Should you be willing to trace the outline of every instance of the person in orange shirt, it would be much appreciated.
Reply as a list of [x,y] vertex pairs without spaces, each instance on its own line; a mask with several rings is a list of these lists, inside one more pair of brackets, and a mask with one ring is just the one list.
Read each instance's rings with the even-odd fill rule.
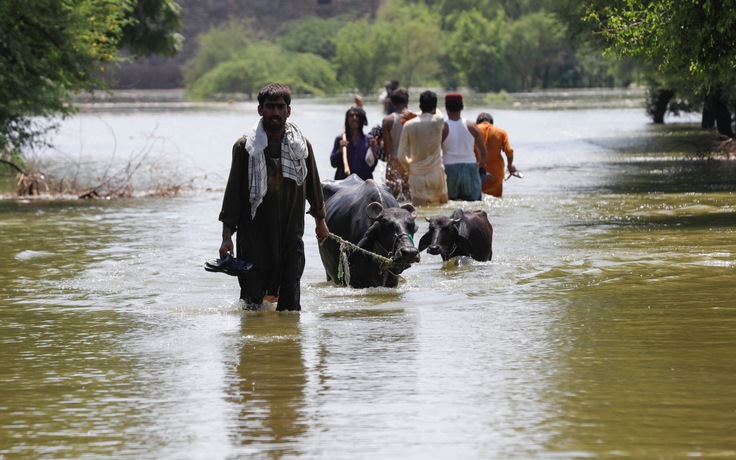
[[[513,174],[517,172],[517,168],[513,165],[514,151],[510,145],[506,131],[493,125],[493,118],[491,114],[484,112],[477,116],[476,123],[482,135],[487,151],[487,158],[485,168],[493,177],[486,176],[482,184],[482,191],[486,194],[501,197],[503,189],[505,163],[500,151],[503,151],[507,158],[507,166],[509,173]],[[476,158],[480,153],[476,151]]]

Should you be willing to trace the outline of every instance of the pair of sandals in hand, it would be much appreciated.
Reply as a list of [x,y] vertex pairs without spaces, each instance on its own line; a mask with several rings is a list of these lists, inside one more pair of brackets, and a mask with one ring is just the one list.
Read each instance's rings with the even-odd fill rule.
[[223,258],[208,260],[204,265],[205,270],[211,272],[222,272],[232,276],[236,276],[245,274],[252,269],[253,265],[250,263],[236,258],[229,254],[228,254]]

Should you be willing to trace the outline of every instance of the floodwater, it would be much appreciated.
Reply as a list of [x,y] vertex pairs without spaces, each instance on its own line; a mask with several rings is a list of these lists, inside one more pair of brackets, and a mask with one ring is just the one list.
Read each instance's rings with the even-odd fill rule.
[[[467,107],[468,117],[489,109],[509,134],[523,178],[506,181],[504,198],[419,208],[419,236],[428,229],[424,218],[461,208],[486,210],[495,229],[493,261],[458,266],[424,253],[396,289],[358,290],[326,284],[310,217],[306,226],[307,267],[302,282],[302,313],[246,312],[240,308],[236,279],[203,270],[203,262],[218,255],[220,225],[217,219],[232,143],[256,121],[255,105],[249,102],[224,109],[179,111],[168,108],[84,113],[63,123],[55,140],[58,150],[44,155],[72,160],[89,172],[111,155],[124,160],[147,153],[144,180],[161,183],[179,181],[200,191],[169,198],[73,201],[0,201],[0,459],[55,458],[206,459],[263,458],[512,459],[636,458],[640,459],[736,458],[736,167],[731,160],[692,160],[698,135],[689,123],[652,126],[641,109],[571,110],[495,110],[491,107]],[[342,125],[345,104],[294,101],[292,118],[314,143],[323,179],[333,177],[327,156]],[[370,126],[379,122],[379,106],[368,106]]]

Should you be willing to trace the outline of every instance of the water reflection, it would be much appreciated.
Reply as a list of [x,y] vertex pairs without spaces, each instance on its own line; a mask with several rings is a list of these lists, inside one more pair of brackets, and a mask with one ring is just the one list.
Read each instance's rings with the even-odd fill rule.
[[[310,432],[302,442],[309,450],[309,454],[330,458],[348,458],[360,452],[379,458],[386,458],[408,449],[415,449],[421,438],[407,435],[416,432],[425,406],[421,400],[421,367],[418,360],[419,346],[417,316],[398,305],[395,298],[382,305],[360,309],[330,311],[304,317],[308,341],[305,350],[310,371],[309,398]],[[368,450],[357,446],[371,446]]]
[[229,366],[227,400],[232,406],[233,421],[230,431],[230,437],[239,455],[255,455],[276,458],[314,454],[326,449],[338,456],[352,454],[354,446],[338,439],[367,439],[384,430],[387,422],[399,427],[402,418],[416,416],[405,408],[416,395],[417,387],[415,329],[414,318],[402,310],[375,308],[350,312],[324,312],[316,315],[307,313],[249,312],[242,316],[240,341],[236,362]]
[[300,315],[294,313],[252,312],[243,315],[241,321],[242,342],[237,362],[227,379],[230,383],[228,390],[228,400],[236,406],[236,419],[229,434],[235,445],[246,446],[244,453],[267,453],[269,458],[281,458],[285,456],[296,456],[300,454],[298,439],[306,432],[308,421],[305,416],[305,387],[307,380],[302,349],[302,333],[300,327]]

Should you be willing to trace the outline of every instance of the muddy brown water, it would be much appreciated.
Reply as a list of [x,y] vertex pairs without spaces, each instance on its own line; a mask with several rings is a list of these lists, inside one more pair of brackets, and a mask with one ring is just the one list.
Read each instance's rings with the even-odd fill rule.
[[[507,181],[504,198],[419,208],[419,236],[427,230],[424,218],[461,208],[486,210],[495,229],[493,261],[456,266],[424,253],[396,289],[355,290],[326,284],[311,221],[306,226],[307,267],[302,282],[303,313],[242,312],[235,278],[203,271],[202,262],[217,255],[220,227],[217,218],[232,143],[255,122],[255,107],[244,103],[227,110],[150,110],[83,113],[65,122],[55,139],[58,150],[39,154],[95,165],[112,153],[121,160],[148,148],[163,160],[149,167],[181,178],[194,177],[198,192],[171,198],[94,201],[0,200],[0,458],[331,458],[736,458],[736,223],[736,167],[727,161],[691,161],[696,134],[689,123],[653,127],[640,109],[574,110],[492,110],[497,123],[508,131],[523,178]],[[316,147],[322,178],[332,178],[328,155],[345,113],[343,105],[295,101],[292,116]],[[381,119],[378,104],[368,109],[371,126]],[[488,107],[470,107],[465,114],[473,117]]]

